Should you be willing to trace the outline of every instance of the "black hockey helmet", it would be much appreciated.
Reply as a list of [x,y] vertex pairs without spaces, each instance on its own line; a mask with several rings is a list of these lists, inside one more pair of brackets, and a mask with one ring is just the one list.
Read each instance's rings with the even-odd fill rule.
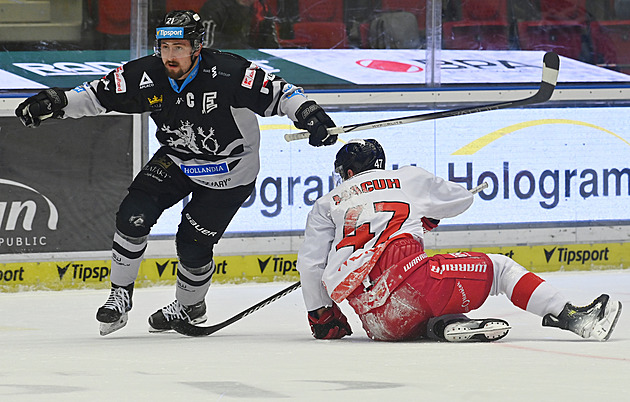
[[383,149],[379,143],[374,139],[354,139],[347,142],[337,153],[335,161],[335,172],[340,175],[343,180],[348,180],[347,171],[352,170],[354,174],[373,169],[385,169],[385,154]]
[[205,33],[205,29],[200,17],[194,10],[175,10],[166,14],[156,29],[155,54],[160,55],[160,40],[165,39],[176,39],[180,38],[190,40],[193,51],[197,51],[201,47]]

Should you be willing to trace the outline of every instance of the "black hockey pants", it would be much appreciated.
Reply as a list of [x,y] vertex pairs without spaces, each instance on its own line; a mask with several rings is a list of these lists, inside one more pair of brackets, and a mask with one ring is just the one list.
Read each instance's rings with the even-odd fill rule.
[[128,194],[122,202],[116,217],[116,229],[125,235],[138,238],[148,235],[152,227],[164,211],[191,194],[191,198],[182,211],[182,216],[176,235],[177,252],[180,263],[189,268],[199,268],[211,262],[213,254],[213,247],[221,237],[232,219],[240,207],[251,194],[254,189],[255,182],[231,189],[215,189],[204,187],[193,182],[180,169],[162,150],[158,151],[138,174],[130,185]]

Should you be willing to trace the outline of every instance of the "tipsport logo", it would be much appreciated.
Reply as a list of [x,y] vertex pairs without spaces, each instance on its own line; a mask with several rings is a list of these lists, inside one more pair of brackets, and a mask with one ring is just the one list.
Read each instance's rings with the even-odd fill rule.
[[261,274],[263,274],[267,268],[271,268],[270,263],[273,260],[273,272],[281,274],[286,275],[293,272],[297,273],[296,264],[297,266],[297,259],[291,260],[286,260],[281,257],[273,257],[271,256],[266,259],[262,260],[259,258],[257,258]]
[[[587,262],[594,262],[609,261],[609,251],[608,247],[598,250],[571,250],[566,247],[555,247],[549,250],[543,248],[547,263],[554,261],[561,263],[566,263],[567,265],[576,264],[581,264],[583,265]],[[557,256],[557,259],[553,256]]]
[[[173,277],[177,277],[177,272],[179,261],[177,260],[166,260],[165,262],[161,262],[155,261],[155,268],[157,271],[159,279],[165,275],[169,275]],[[219,275],[223,275],[227,274],[227,268],[228,262],[225,260],[218,262],[215,258],[215,274]]]
[[24,282],[24,274],[25,270],[22,266],[18,269],[14,269],[0,270],[0,284],[13,282],[20,283]]
[[158,40],[160,39],[179,38],[183,38],[184,32],[184,28],[182,27],[163,27],[161,28],[157,28],[156,33],[156,37]]
[[89,266],[79,263],[72,263],[72,262],[65,265],[57,265],[57,271],[61,282],[64,278],[69,279],[70,277],[72,281],[93,282],[93,281],[102,282],[108,278],[110,271],[107,266]]

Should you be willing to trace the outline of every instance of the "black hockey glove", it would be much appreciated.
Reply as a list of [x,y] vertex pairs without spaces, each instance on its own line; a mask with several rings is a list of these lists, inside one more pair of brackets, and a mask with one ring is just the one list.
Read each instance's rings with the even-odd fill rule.
[[64,91],[58,88],[51,88],[30,97],[23,102],[16,108],[15,113],[26,127],[34,128],[39,126],[42,120],[49,118],[62,118],[64,114],[63,109],[68,103],[67,98]]
[[313,101],[307,101],[299,107],[296,113],[297,122],[295,124],[296,127],[300,129],[306,130],[310,133],[309,138],[309,144],[316,147],[324,145],[333,145],[337,139],[337,135],[329,135],[326,128],[336,127],[331,118],[327,115],[323,109]]

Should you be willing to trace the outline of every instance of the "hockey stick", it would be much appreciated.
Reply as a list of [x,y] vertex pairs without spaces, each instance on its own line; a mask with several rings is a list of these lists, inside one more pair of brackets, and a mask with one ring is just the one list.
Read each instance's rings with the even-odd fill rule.
[[194,337],[207,336],[212,334],[232,324],[249,315],[275,301],[283,297],[297,289],[301,286],[301,282],[297,282],[251,307],[228,319],[218,324],[209,326],[196,326],[185,321],[181,320],[175,320],[172,324],[172,329],[181,334]]
[[489,186],[487,182],[483,182],[483,183],[477,186],[470,190],[469,190],[473,195],[478,193]]
[[[540,103],[544,102],[550,99],[554,91],[557,82],[557,78],[559,71],[559,58],[557,54],[553,52],[547,52],[543,59],[542,78],[540,86],[537,92],[533,95],[525,99],[512,101],[502,102],[488,105],[463,108],[418,115],[383,120],[331,128],[327,129],[330,135],[338,135],[344,133],[418,122],[423,121],[482,112],[516,107]],[[309,138],[309,132],[305,131],[295,133],[285,134],[284,137],[287,142]]]
[[[489,186],[487,182],[482,182],[482,183],[475,187],[469,190],[473,195],[475,195]],[[424,225],[424,221],[422,226],[423,234],[425,234],[429,232],[434,229],[432,228],[428,228]],[[437,220],[437,224],[441,221]]]

